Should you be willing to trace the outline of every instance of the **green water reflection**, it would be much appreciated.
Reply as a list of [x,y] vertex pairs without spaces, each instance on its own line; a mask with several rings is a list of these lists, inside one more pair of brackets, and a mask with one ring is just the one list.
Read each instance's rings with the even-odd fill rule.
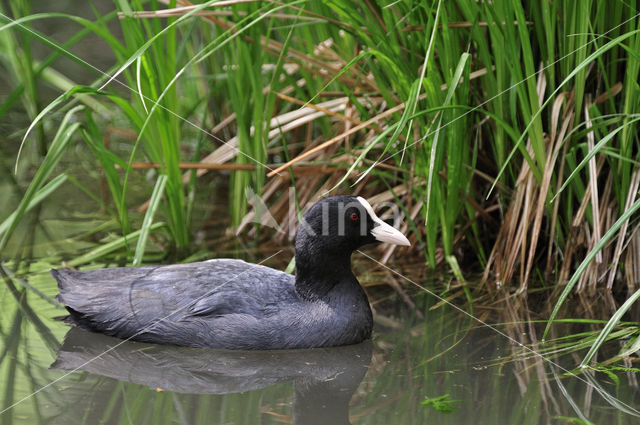
[[428,311],[429,298],[422,298],[420,308],[427,312],[425,320],[411,320],[407,311],[402,321],[407,326],[391,331],[379,325],[371,344],[327,349],[259,353],[189,349],[128,342],[69,328],[55,318],[65,312],[51,300],[56,292],[54,281],[47,273],[33,273],[23,280],[10,277],[6,265],[0,299],[0,380],[2,384],[1,424],[277,424],[281,423],[312,424],[416,424],[520,424],[579,423],[580,418],[597,424],[638,423],[637,407],[638,391],[624,373],[616,378],[602,373],[578,378],[562,376],[562,370],[535,358],[510,362],[495,361],[515,349],[508,340],[446,306]]

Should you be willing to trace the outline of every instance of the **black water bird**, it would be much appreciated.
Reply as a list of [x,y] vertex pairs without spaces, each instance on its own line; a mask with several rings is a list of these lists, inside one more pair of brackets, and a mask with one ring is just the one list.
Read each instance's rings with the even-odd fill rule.
[[351,270],[350,258],[353,251],[366,244],[384,242],[408,246],[409,242],[403,234],[377,217],[369,203],[361,197],[337,196],[323,199],[310,208],[298,228],[295,245],[296,276],[263,266],[233,259],[217,259],[196,263],[128,268],[113,268],[85,271],[51,270],[61,291],[57,298],[69,310],[68,322],[81,328],[125,339],[184,346],[232,349],[280,349],[337,346],[357,343],[370,338],[373,321],[368,299]]

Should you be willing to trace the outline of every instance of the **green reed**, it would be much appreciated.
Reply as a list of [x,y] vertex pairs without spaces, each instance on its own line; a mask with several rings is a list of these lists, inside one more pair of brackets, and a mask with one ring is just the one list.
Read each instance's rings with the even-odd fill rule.
[[[258,193],[272,181],[266,176],[275,162],[296,158],[315,139],[330,139],[343,131],[342,121],[324,116],[309,123],[304,131],[286,131],[270,137],[273,116],[298,109],[300,105],[277,98],[282,92],[303,102],[317,103],[337,93],[348,97],[360,123],[369,120],[394,107],[405,106],[372,124],[373,137],[360,132],[330,154],[304,161],[307,165],[331,163],[345,171],[335,190],[350,191],[350,185],[371,177],[368,186],[385,190],[403,183],[412,188],[408,195],[393,194],[406,212],[421,204],[420,212],[410,220],[410,229],[431,268],[442,258],[458,271],[458,253],[464,252],[485,268],[490,279],[527,289],[532,276],[569,283],[559,299],[553,318],[576,287],[606,285],[601,276],[623,272],[630,242],[614,253],[615,241],[632,238],[638,201],[630,189],[637,173],[640,49],[640,20],[637,2],[590,0],[576,7],[575,2],[480,2],[473,0],[414,2],[297,1],[293,3],[241,2],[220,8],[209,0],[178,16],[145,18],[134,13],[187,5],[186,1],[114,1],[115,11],[84,18],[67,13],[32,13],[29,2],[14,0],[0,19],[1,66],[7,71],[10,92],[0,103],[0,120],[21,112],[30,131],[9,137],[25,152],[17,161],[19,175],[26,178],[20,201],[0,225],[2,251],[27,213],[67,180],[60,166],[70,146],[86,146],[101,167],[111,200],[106,208],[121,229],[112,249],[123,251],[136,265],[143,261],[149,235],[157,231],[169,240],[166,250],[183,259],[191,253],[198,222],[192,219],[195,173],[182,171],[180,162],[198,160],[235,137],[234,154],[227,162],[256,165],[254,170],[234,170],[229,177],[229,217],[237,225],[247,213],[246,187]],[[148,161],[159,165],[142,178],[151,201],[143,215],[136,213],[130,196],[135,161]],[[109,50],[112,65],[102,73],[88,66],[92,59],[69,51],[90,34],[100,40],[97,48]],[[55,41],[37,30],[38,24],[60,19],[77,29],[67,40]],[[109,125],[130,130],[134,135],[120,151],[105,142],[104,133]],[[91,81],[57,71],[62,57],[90,71]],[[216,136],[207,132],[228,117],[232,123]],[[93,250],[79,259],[96,258],[108,251]],[[34,45],[48,49],[44,56],[34,55]],[[308,183],[294,174],[298,189]],[[595,266],[602,252],[609,261]],[[593,239],[575,248],[572,241]],[[6,149],[17,158],[18,148]],[[374,108],[367,101],[381,99]],[[212,16],[204,11],[226,12]]]

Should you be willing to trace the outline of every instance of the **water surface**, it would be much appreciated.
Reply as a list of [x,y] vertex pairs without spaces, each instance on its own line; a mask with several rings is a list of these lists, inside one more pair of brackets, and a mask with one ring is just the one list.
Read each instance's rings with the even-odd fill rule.
[[[522,349],[510,340],[445,304],[432,311],[433,297],[413,294],[426,319],[416,318],[415,312],[393,298],[384,300],[387,305],[396,304],[395,311],[378,305],[380,312],[388,315],[379,320],[372,342],[351,346],[325,349],[255,352],[196,349],[128,342],[75,329],[54,318],[65,312],[49,300],[57,293],[53,279],[45,272],[29,274],[24,280],[5,276],[0,296],[0,381],[2,385],[2,424],[279,424],[284,423],[307,424],[528,424],[565,423],[638,423],[638,393],[629,374],[586,373],[577,377],[565,375],[562,367],[576,366],[570,355],[555,360],[557,366],[533,356],[510,361],[508,357]],[[522,326],[500,326],[501,332],[514,336]]]

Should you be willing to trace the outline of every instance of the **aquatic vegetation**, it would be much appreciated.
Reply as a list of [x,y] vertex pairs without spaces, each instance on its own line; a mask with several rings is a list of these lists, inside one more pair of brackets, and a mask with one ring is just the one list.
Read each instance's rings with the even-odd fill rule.
[[[592,344],[596,351],[620,324],[638,295],[640,238],[637,220],[640,180],[638,126],[640,106],[640,17],[636,3],[603,0],[538,2],[415,1],[379,2],[324,1],[264,2],[114,1],[114,9],[96,5],[81,16],[51,11],[37,12],[27,0],[14,0],[0,17],[0,61],[9,90],[0,97],[0,122],[9,129],[0,151],[9,193],[0,224],[0,256],[28,269],[35,238],[23,228],[37,225],[47,239],[85,243],[50,255],[76,266],[95,261],[138,264],[160,258],[185,259],[203,258],[211,248],[196,238],[207,220],[201,204],[228,204],[225,213],[235,230],[257,240],[284,242],[292,235],[267,228],[263,207],[279,229],[294,229],[300,209],[323,194],[342,192],[370,198],[372,204],[392,201],[400,204],[412,242],[430,267],[444,266],[462,278],[469,268],[485,271],[479,289],[491,294],[530,293],[555,285],[561,292],[548,317],[554,319],[573,296],[611,290],[615,296],[609,324]],[[66,189],[91,202],[98,225],[57,239],[40,219],[44,200]],[[45,23],[59,23],[69,30],[62,35],[46,32]],[[211,173],[221,175],[227,191],[215,190]],[[389,246],[381,263],[405,251]]]
[[439,412],[444,413],[451,413],[456,411],[455,403],[460,402],[460,400],[451,400],[450,394],[446,394],[436,397],[428,397],[419,404],[424,407],[430,407]]

